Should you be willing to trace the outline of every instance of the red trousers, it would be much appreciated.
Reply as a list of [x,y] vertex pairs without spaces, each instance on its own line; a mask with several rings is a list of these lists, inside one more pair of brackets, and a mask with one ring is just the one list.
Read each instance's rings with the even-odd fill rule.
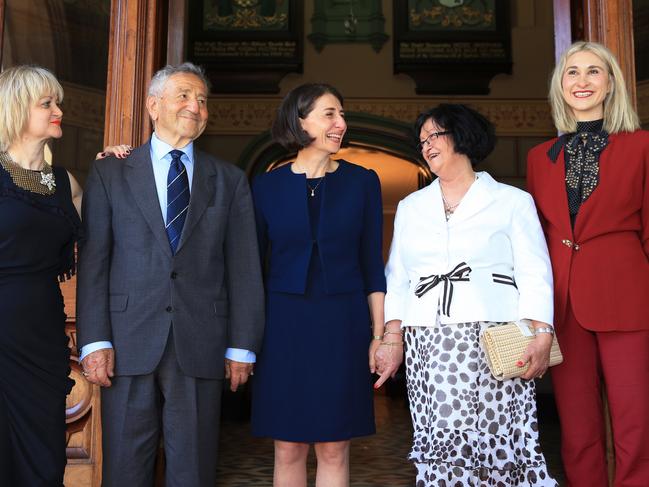
[[611,417],[616,460],[615,487],[649,487],[649,331],[617,332],[595,332],[587,330],[578,323],[569,304],[564,322],[557,324],[557,337],[564,356],[564,363],[551,369],[556,402],[561,422],[562,440],[561,450],[568,487],[607,487],[608,479],[605,446],[606,441],[602,397],[602,379],[605,384]]

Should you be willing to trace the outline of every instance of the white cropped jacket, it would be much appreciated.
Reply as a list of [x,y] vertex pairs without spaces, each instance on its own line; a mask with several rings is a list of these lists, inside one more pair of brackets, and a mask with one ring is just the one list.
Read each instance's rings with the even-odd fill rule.
[[385,321],[402,320],[402,326],[435,326],[438,309],[442,324],[481,321],[503,322],[524,319],[530,319],[552,324],[553,316],[552,272],[546,244],[533,200],[529,194],[517,188],[496,182],[487,172],[481,172],[447,223],[438,180],[407,197],[399,203],[395,219],[393,239],[386,271],[387,289],[385,304]]

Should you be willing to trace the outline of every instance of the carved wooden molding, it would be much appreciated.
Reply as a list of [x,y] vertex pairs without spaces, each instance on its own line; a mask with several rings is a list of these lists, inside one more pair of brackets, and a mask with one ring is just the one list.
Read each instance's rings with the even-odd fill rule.
[[[508,100],[504,99],[475,99],[464,98],[453,101],[465,103],[475,108],[489,118],[496,126],[498,135],[515,136],[551,136],[556,133],[547,101],[543,99]],[[211,97],[208,102],[210,115],[205,133],[211,135],[220,135],[231,134],[235,135],[258,134],[269,129],[281,99],[273,97]],[[345,107],[347,112],[360,112],[411,124],[422,110],[448,100],[447,98],[419,97],[404,99],[346,98]]]
[[[100,392],[98,386],[90,384],[81,373],[81,367],[78,361],[76,341],[76,330],[74,321],[67,321],[65,330],[70,340],[71,354],[70,362],[71,370],[70,377],[75,381],[75,385],[66,399],[66,448],[67,464],[64,483],[69,486],[99,486],[101,482],[101,468],[102,462],[101,439]],[[68,288],[74,290],[73,282]]]
[[70,376],[75,382],[73,389],[66,399],[66,447],[67,465],[65,473],[65,485],[72,486],[99,486],[101,482],[101,466],[102,458],[101,443],[100,392],[99,387],[89,383],[82,374],[82,370],[79,362],[75,321],[76,287],[76,275],[59,285],[63,296],[67,320],[65,328],[65,332],[69,339],[69,346],[71,351],[70,362],[71,371]]
[[[277,97],[263,96],[213,96],[208,99],[209,120],[204,134],[211,135],[256,135],[269,129],[281,99]],[[496,126],[499,135],[514,136],[552,136],[555,132],[548,104],[545,99],[504,99],[460,98],[453,101],[469,104],[489,118]],[[345,108],[349,112],[363,113],[411,124],[422,110],[449,99],[438,97],[418,97],[414,98],[346,98]],[[103,131],[103,109],[105,101],[103,92],[64,82],[65,98],[64,116],[66,124],[96,131]]]

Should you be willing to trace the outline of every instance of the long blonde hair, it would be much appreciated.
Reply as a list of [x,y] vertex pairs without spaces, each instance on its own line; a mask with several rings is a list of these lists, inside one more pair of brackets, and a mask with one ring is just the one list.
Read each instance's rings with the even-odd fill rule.
[[569,57],[578,52],[587,51],[599,57],[606,67],[609,77],[611,88],[604,101],[604,120],[603,127],[608,133],[631,132],[640,128],[638,116],[631,103],[621,70],[617,61],[611,51],[599,43],[580,41],[574,43],[562,54],[553,71],[550,84],[549,97],[554,123],[557,129],[562,132],[576,132],[577,121],[572,110],[567,104],[563,97],[562,80]]

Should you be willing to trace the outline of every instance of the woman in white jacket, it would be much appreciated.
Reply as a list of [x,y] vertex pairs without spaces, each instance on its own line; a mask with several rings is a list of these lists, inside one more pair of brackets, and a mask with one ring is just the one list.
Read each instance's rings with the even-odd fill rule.
[[[414,443],[409,456],[417,468],[417,486],[458,485],[530,485],[557,486],[549,475],[538,441],[534,378],[542,376],[548,366],[553,329],[552,273],[546,245],[533,201],[527,192],[496,182],[487,172],[474,172],[473,167],[489,155],[495,144],[494,126],[480,114],[463,105],[443,104],[420,115],[415,126],[422,156],[437,178],[431,185],[408,196],[398,206],[393,240],[387,269],[386,321],[390,330],[401,325],[406,345],[405,359],[410,407],[414,430]],[[537,335],[517,365],[530,364],[522,378],[500,382],[492,378],[478,339],[484,329],[497,323],[523,319],[531,320]]]

